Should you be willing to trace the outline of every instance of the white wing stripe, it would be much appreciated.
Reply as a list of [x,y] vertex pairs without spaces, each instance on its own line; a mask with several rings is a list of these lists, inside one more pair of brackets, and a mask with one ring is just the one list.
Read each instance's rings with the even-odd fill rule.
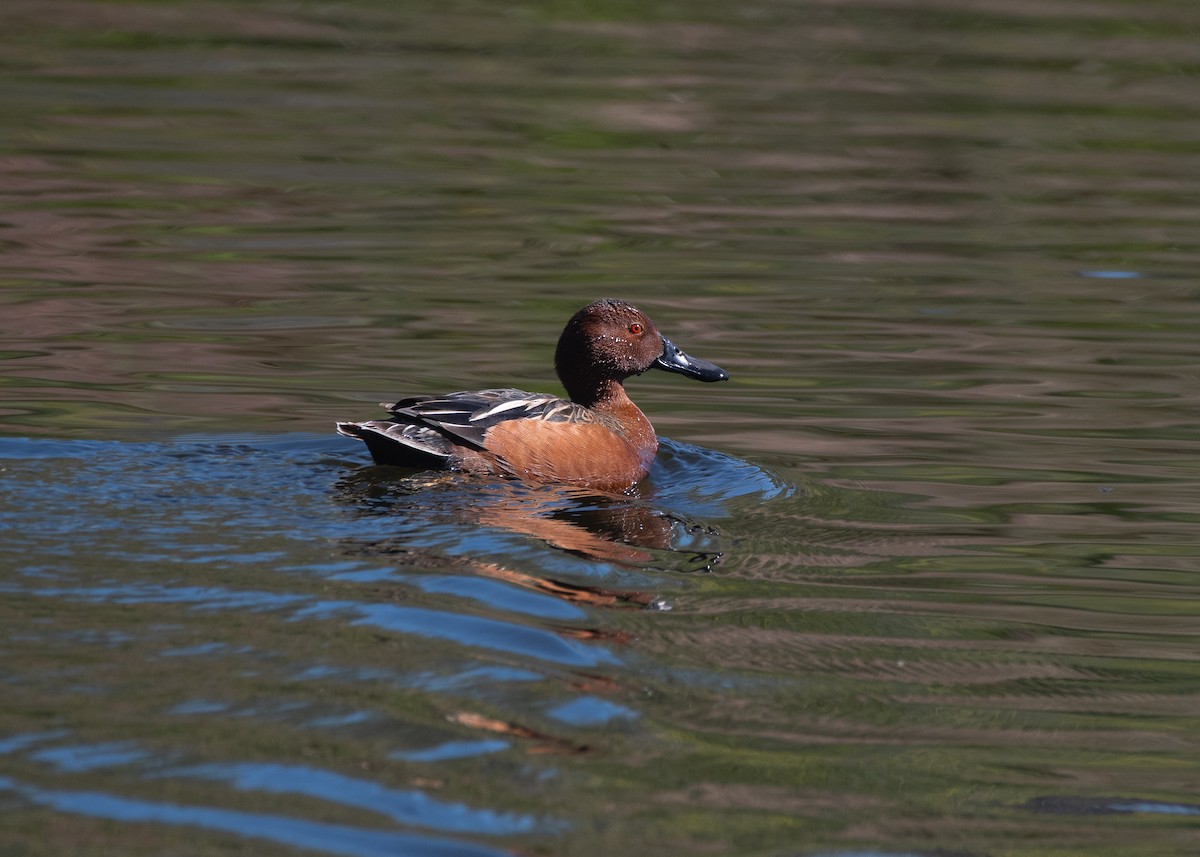
[[472,422],[481,421],[503,412],[519,408],[531,410],[551,400],[544,399],[524,399],[505,401],[486,409],[474,413],[468,418]]

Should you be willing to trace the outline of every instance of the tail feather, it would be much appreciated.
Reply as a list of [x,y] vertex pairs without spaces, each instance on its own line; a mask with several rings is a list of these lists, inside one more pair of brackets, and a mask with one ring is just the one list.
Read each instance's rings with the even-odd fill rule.
[[452,456],[449,442],[437,432],[425,427],[382,420],[357,423],[351,422],[336,422],[336,428],[339,434],[364,441],[375,463],[418,469],[441,469],[450,465]]

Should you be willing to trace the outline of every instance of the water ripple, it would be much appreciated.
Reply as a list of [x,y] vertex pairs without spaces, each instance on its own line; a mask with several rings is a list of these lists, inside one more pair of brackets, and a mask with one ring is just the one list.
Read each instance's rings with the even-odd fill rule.
[[315,599],[297,594],[231,590],[219,587],[193,587],[143,583],[130,583],[121,585],[67,588],[22,588],[9,584],[0,587],[0,591],[23,592],[40,597],[117,604],[187,604],[197,611],[238,610],[253,612],[289,610],[291,620],[347,618],[352,625],[368,625],[395,632],[448,640],[467,646],[476,646],[577,667],[619,664],[620,660],[613,653],[578,639],[566,639],[552,632],[495,619],[409,606]]
[[209,807],[191,806],[116,796],[101,792],[54,790],[27,785],[7,777],[0,777],[0,790],[13,792],[31,803],[66,813],[129,823],[152,823],[194,827],[231,833],[251,839],[261,839],[289,846],[348,857],[395,857],[398,853],[420,857],[511,857],[511,852],[468,843],[435,838],[424,835],[369,829],[347,825],[309,821],[290,817]]
[[187,777],[226,782],[240,791],[256,791],[269,793],[302,795],[379,813],[399,823],[461,833],[508,835],[532,832],[543,825],[532,816],[486,810],[477,810],[464,805],[435,800],[419,790],[396,790],[372,781],[342,775],[305,766],[242,762],[238,763],[211,763],[168,769],[160,774],[165,777]]

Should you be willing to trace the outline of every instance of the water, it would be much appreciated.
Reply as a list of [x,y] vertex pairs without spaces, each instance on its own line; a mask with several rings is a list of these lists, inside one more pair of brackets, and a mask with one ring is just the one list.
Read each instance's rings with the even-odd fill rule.
[[[1196,13],[1190,2],[986,3],[541,4],[78,4],[16,1],[3,11],[0,255],[0,852],[18,854],[614,855],[1194,854],[1200,843],[1198,376]],[[359,444],[331,433],[334,420],[370,418],[397,395],[505,385],[553,392],[552,343],[573,310],[602,295],[635,299],[680,346],[731,371],[719,386],[651,372],[628,385],[665,440],[650,480],[628,497],[372,468]]]

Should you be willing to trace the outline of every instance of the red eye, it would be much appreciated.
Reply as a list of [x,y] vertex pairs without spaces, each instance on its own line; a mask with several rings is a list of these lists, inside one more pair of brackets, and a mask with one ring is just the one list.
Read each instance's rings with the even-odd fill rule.
[[638,335],[642,333],[644,328],[642,324],[637,322],[633,322],[628,326],[629,331],[633,334]]

